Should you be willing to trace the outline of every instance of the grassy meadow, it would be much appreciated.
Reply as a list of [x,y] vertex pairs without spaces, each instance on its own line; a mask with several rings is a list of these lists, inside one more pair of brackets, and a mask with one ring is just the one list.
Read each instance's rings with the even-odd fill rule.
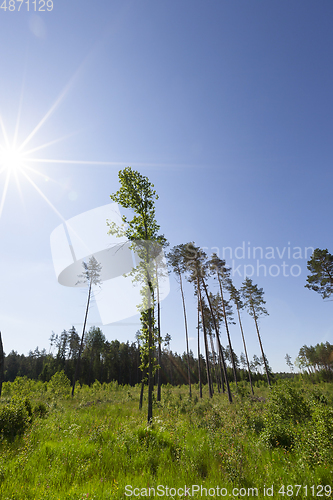
[[198,387],[194,385],[191,401],[188,396],[188,386],[163,386],[161,403],[154,403],[154,416],[152,424],[148,426],[146,420],[146,398],[142,412],[138,408],[140,388],[95,382],[91,387],[78,385],[74,398],[70,397],[69,380],[62,374],[57,373],[47,384],[20,378],[11,383],[4,383],[0,406],[0,500],[73,500],[90,499],[99,500],[150,497],[173,498],[304,498],[318,497],[333,498],[333,385],[326,383],[314,385],[299,378],[286,382],[279,382],[270,390],[260,381],[255,388],[255,398],[251,397],[248,385],[244,382],[240,384],[237,396],[233,384],[234,403],[230,405],[226,395],[215,393],[211,401],[205,386],[202,401],[198,397]]

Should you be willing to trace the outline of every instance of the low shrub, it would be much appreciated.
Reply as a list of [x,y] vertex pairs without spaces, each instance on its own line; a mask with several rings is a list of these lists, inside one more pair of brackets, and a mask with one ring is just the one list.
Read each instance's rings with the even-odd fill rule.
[[23,434],[29,424],[31,420],[32,412],[32,406],[30,400],[27,398],[21,399],[17,397],[13,397],[9,402],[0,409],[0,436],[7,438],[13,438],[17,435]]
[[297,425],[309,421],[311,417],[311,406],[308,400],[304,397],[303,393],[289,382],[284,382],[273,388],[266,408],[263,421],[264,425],[261,433],[261,437],[266,446],[271,447],[281,447],[287,449],[293,448],[296,442],[297,436]]
[[47,389],[52,395],[57,396],[55,397],[69,398],[70,394],[70,381],[63,371],[59,372],[57,372],[52,376],[50,380],[47,384]]
[[48,408],[46,404],[42,402],[40,402],[36,404],[33,409],[33,415],[37,417],[45,417],[48,412]]

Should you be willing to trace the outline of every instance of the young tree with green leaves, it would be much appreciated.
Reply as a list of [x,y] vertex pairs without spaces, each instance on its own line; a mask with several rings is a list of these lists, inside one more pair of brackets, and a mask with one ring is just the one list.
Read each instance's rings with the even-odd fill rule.
[[242,297],[244,301],[244,305],[249,313],[254,319],[260,347],[265,368],[268,385],[271,386],[268,366],[264,352],[262,344],[261,337],[259,331],[258,320],[261,315],[268,315],[268,313],[264,306],[266,302],[263,298],[264,293],[263,288],[258,288],[258,286],[252,282],[253,281],[249,278],[247,276],[241,288]]
[[129,167],[127,167],[119,172],[118,175],[121,187],[118,191],[110,196],[111,200],[118,203],[124,208],[133,210],[134,214],[131,219],[125,216],[122,217],[123,227],[119,228],[113,223],[108,223],[110,229],[109,233],[117,234],[121,231],[130,241],[135,242],[135,249],[141,258],[141,262],[134,271],[137,275],[138,281],[141,280],[148,293],[145,293],[147,304],[146,304],[148,316],[147,321],[147,332],[143,324],[148,350],[148,422],[150,423],[152,418],[153,394],[153,374],[154,332],[153,319],[154,297],[154,288],[153,283],[154,275],[151,269],[152,260],[150,243],[158,242],[158,232],[160,228],[155,218],[155,202],[158,198],[153,184],[144,176],[137,171],[133,170]]
[[84,338],[86,325],[88,314],[91,299],[92,285],[99,285],[101,282],[100,278],[101,266],[97,261],[93,254],[89,259],[88,264],[85,262],[83,262],[83,266],[84,270],[82,274],[83,275],[79,275],[80,281],[79,279],[78,283],[84,283],[88,288],[88,293],[87,302],[83,327],[80,346],[77,359],[72,388],[72,397],[74,396],[75,386],[77,378],[79,374],[80,361],[83,348],[84,344]]
[[235,287],[230,279],[228,286],[228,288],[231,300],[235,303],[238,315],[238,318],[242,337],[245,355],[248,372],[249,380],[251,388],[252,393],[254,396],[254,392],[252,382],[250,366],[244,334],[242,324],[240,313],[240,310],[244,308],[244,304],[241,300],[240,292]]
[[333,292],[333,255],[329,253],[327,249],[323,250],[318,248],[314,250],[313,254],[307,264],[307,268],[311,273],[307,278],[307,283],[305,286],[306,288],[311,289],[317,292],[321,295],[323,299],[330,297]]
[[189,352],[188,329],[184,293],[183,291],[182,276],[186,271],[185,257],[186,253],[186,248],[184,244],[179,244],[181,245],[174,246],[167,255],[168,263],[175,275],[178,283],[180,287],[181,296],[182,298],[185,329],[186,345],[187,353],[188,377],[189,389],[189,393],[190,399],[192,394],[191,387],[191,378],[190,369]]
[[[148,379],[149,369],[149,344],[146,339],[149,339],[149,316],[147,310],[143,309],[140,316],[141,324],[140,334],[138,335],[138,339],[141,340],[140,349],[141,364],[140,367],[142,374],[140,395],[139,404],[139,408],[141,411],[143,404],[144,387],[148,380],[148,391],[149,389],[149,383]],[[155,334],[155,322],[153,317],[152,327]],[[152,370],[153,374],[155,370],[155,365]],[[153,344],[156,339],[154,334]]]

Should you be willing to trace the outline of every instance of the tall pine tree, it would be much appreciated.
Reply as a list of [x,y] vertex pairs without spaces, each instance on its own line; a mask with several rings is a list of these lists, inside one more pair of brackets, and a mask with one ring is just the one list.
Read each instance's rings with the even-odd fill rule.
[[263,298],[264,293],[263,289],[254,284],[250,278],[246,277],[246,278],[241,288],[241,291],[245,306],[248,312],[254,319],[263,361],[264,363],[267,380],[269,386],[271,385],[267,360],[263,348],[261,338],[259,331],[258,319],[262,315],[268,315],[268,313],[264,306],[266,302]]

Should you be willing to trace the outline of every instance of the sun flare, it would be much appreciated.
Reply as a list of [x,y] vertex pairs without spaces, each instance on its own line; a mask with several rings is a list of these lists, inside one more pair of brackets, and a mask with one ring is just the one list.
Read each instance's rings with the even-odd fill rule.
[[25,158],[24,154],[19,151],[19,149],[12,146],[7,147],[2,147],[0,150],[0,166],[9,171],[14,171],[23,165]]
[[79,160],[66,160],[36,157],[32,154],[70,137],[72,134],[44,143],[37,143],[32,149],[28,149],[27,146],[40,130],[63,100],[72,85],[75,74],[69,82],[56,100],[39,122],[22,142],[17,141],[20,123],[23,89],[22,92],[18,115],[15,130],[13,137],[9,137],[3,118],[0,113],[0,186],[3,185],[2,196],[0,190],[0,219],[1,219],[6,199],[11,178],[15,179],[18,188],[23,202],[20,184],[22,179],[28,181],[38,193],[59,217],[62,221],[66,221],[37,184],[33,180],[30,175],[36,175],[41,177],[46,181],[50,180],[57,183],[64,189],[66,188],[59,182],[44,174],[37,168],[33,168],[30,164],[55,164],[105,166],[110,166],[129,165],[127,163]]

